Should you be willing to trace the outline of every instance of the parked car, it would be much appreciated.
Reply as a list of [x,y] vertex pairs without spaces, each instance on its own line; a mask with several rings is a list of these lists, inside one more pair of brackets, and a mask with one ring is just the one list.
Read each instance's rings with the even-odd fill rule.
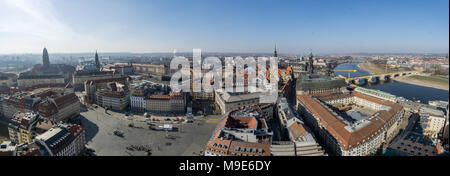
[[114,136],[115,135],[119,137],[124,137],[124,136],[123,132],[119,131],[120,130],[115,130],[114,132]]

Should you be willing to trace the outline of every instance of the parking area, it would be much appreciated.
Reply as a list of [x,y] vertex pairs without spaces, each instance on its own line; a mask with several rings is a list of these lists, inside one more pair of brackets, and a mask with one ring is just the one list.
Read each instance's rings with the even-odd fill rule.
[[[177,130],[171,132],[150,130],[143,116],[133,115],[127,118],[125,114],[109,111],[105,112],[104,108],[98,107],[96,108],[89,108],[88,111],[81,113],[81,122],[86,130],[87,148],[93,149],[95,154],[99,156],[143,156],[147,155],[158,156],[186,156],[199,155],[203,151],[205,146],[217,124],[218,120],[211,121],[210,119],[217,119],[221,118],[217,116],[211,117],[196,117],[193,123],[173,123],[173,127]],[[170,122],[161,122],[158,124],[166,124]],[[116,135],[118,131],[123,135]]]

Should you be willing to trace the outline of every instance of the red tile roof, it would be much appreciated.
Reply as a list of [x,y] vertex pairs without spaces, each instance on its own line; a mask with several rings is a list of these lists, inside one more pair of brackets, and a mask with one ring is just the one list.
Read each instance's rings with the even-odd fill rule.
[[298,138],[303,135],[306,131],[306,130],[301,123],[297,122],[292,123],[288,128],[291,131],[295,138]]
[[77,136],[81,133],[83,129],[80,125],[74,124],[75,125],[71,125],[68,129],[72,135]]
[[151,94],[147,95],[147,98],[150,99],[161,99],[165,100],[174,99],[183,99],[182,94],[179,92],[173,92],[169,93],[169,95],[165,94]]
[[129,81],[132,79],[129,77],[122,77],[120,78],[113,78],[103,79],[93,80],[89,80],[85,81],[85,84],[90,85],[98,84],[103,83],[116,82],[120,82]]
[[353,91],[352,96],[365,99],[372,102],[392,107],[389,111],[383,110],[378,112],[378,115],[374,118],[370,119],[371,123],[364,127],[356,131],[350,132],[344,128],[347,125],[339,119],[312,97],[308,94],[300,95],[296,98],[316,117],[319,118],[320,121],[329,132],[334,135],[335,138],[343,144],[345,144],[345,149],[349,149],[350,146],[355,146],[375,134],[388,123],[392,123],[392,120],[396,113],[402,110],[402,106],[398,104],[388,101],[384,101],[376,98],[370,97]]
[[70,88],[66,86],[70,85],[70,83],[66,84],[67,83],[55,83],[51,84],[39,84],[27,87],[21,88],[19,89],[22,91],[31,91],[42,88]]
[[69,94],[55,98],[54,100],[56,104],[56,106],[60,109],[61,109],[67,106],[79,101],[77,95],[76,97],[75,93],[71,93]]
[[225,127],[232,128],[245,128],[256,129],[257,127],[257,120],[253,117],[228,117],[226,121]]
[[[206,146],[206,151],[222,155],[229,156],[234,155],[261,156],[270,156],[271,154],[270,148],[271,144],[270,142],[266,142],[254,143],[234,140],[224,139],[220,139],[221,131],[222,127],[237,128],[257,128],[257,120],[253,117],[232,117],[227,113],[219,123],[213,135],[212,140],[209,141]],[[261,107],[266,104],[260,104]]]

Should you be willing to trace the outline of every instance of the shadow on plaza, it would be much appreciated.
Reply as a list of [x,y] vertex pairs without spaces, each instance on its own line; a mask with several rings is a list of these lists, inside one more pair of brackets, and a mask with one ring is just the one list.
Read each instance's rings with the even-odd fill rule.
[[79,116],[82,125],[85,129],[86,137],[86,142],[87,142],[91,141],[94,136],[98,133],[99,129],[99,127],[94,123],[88,119],[86,118],[82,115]]

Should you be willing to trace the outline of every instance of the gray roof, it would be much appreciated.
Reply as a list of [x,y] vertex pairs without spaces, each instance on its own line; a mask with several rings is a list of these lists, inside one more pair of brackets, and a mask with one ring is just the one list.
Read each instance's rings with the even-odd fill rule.
[[285,112],[286,116],[286,119],[289,120],[293,118],[295,118],[295,116],[292,111],[292,110],[289,106],[287,102],[286,98],[283,97],[280,101],[280,110]]
[[64,78],[63,75],[55,74],[57,75],[49,75],[41,74],[33,75],[29,75],[21,74],[18,79],[51,79],[60,78]]
[[302,74],[298,79],[296,83],[296,90],[304,90],[325,89],[329,89],[345,87],[346,85],[345,80],[343,79],[337,79],[327,76],[318,75]]
[[78,70],[74,72],[74,75],[77,76],[86,76],[103,75],[109,75],[109,74],[111,75],[115,72],[113,71],[105,71],[89,70]]
[[227,91],[219,93],[224,101],[228,103],[235,102],[243,101],[253,99],[257,99],[259,98],[261,94],[260,92],[250,93],[234,93],[226,92]]

